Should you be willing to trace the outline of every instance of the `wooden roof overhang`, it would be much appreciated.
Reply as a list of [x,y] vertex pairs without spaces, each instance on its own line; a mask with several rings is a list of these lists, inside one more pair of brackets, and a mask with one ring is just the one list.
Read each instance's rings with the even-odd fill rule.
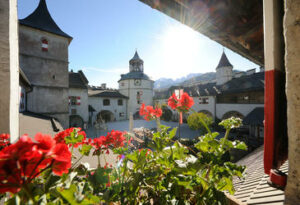
[[154,8],[190,27],[204,35],[250,60],[255,63],[262,66],[264,65],[264,53],[263,20],[263,4],[262,0],[180,0],[139,0],[142,2]]

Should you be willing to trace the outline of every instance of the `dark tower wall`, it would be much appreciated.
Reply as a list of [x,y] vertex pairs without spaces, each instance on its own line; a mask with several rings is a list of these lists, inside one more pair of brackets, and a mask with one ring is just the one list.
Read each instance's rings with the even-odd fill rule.
[[[19,26],[19,35],[20,67],[21,67],[31,83],[33,87],[33,91],[28,94],[27,109],[30,111],[56,117],[61,122],[64,127],[68,127],[68,52],[68,48],[70,41],[68,38],[22,25]],[[42,41],[46,39],[48,43],[48,51],[43,51],[42,46]]]

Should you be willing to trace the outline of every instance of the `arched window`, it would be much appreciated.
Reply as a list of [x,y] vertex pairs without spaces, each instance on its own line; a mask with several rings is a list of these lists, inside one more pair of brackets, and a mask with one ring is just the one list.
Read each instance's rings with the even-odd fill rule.
[[110,100],[108,99],[104,99],[103,102],[104,107],[105,106],[109,106],[110,104]]

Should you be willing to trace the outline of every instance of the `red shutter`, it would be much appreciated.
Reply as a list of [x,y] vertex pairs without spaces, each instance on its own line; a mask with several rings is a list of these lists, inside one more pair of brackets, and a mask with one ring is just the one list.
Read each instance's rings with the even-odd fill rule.
[[76,102],[77,105],[80,105],[81,103],[81,99],[78,95]]
[[45,39],[43,39],[42,42],[42,51],[48,51],[48,41]]

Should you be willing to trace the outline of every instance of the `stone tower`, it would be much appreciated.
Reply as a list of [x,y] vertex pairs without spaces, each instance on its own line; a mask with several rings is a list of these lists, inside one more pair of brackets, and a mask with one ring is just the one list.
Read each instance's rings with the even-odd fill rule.
[[127,114],[132,113],[136,115],[138,115],[139,109],[142,103],[144,103],[147,105],[152,105],[153,103],[153,83],[154,83],[144,72],[144,63],[142,59],[141,59],[136,51],[133,58],[129,61],[129,73],[121,75],[121,79],[118,81],[119,85],[119,92],[129,98],[127,108]]
[[27,110],[33,112],[57,118],[65,128],[68,126],[68,66],[68,48],[71,41],[72,37],[62,31],[53,20],[48,10],[45,0],[40,0],[39,4],[35,11],[26,18],[19,20],[19,49],[20,65],[33,87],[32,92],[28,93]]
[[231,80],[232,78],[232,73],[233,67],[231,63],[229,61],[224,51],[223,52],[221,58],[217,67],[216,68],[216,83],[217,85],[221,85]]

